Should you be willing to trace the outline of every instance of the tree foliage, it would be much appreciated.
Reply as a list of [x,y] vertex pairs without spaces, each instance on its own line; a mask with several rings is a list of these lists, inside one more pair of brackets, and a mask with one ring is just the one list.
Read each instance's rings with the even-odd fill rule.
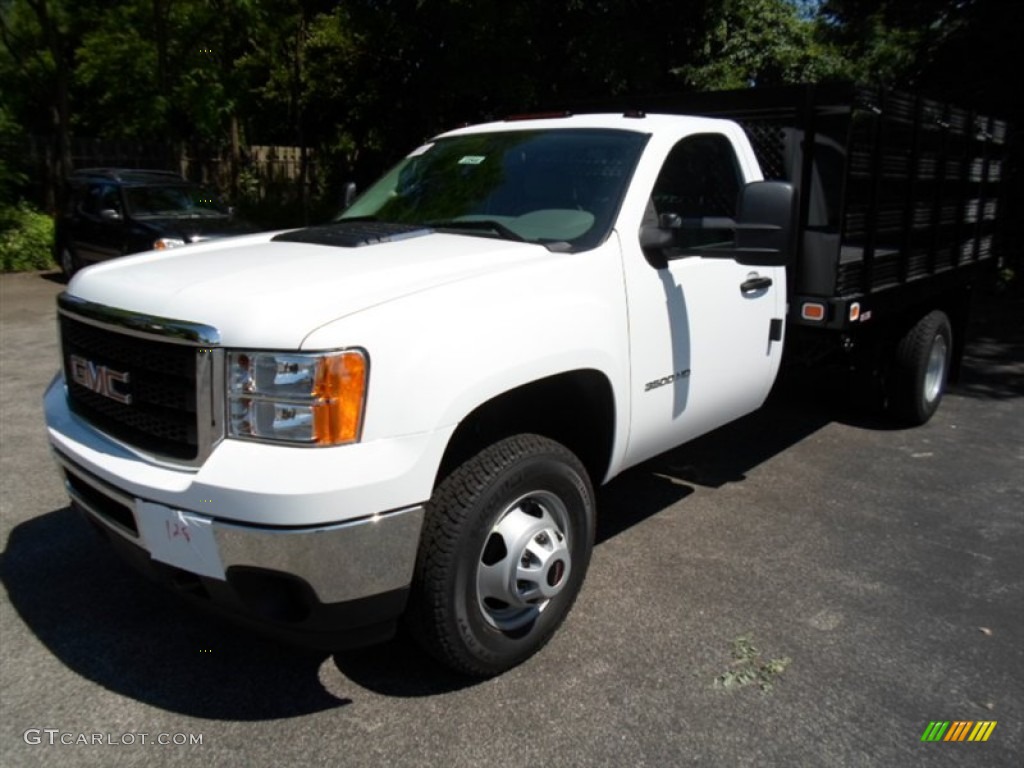
[[1011,117],[1021,113],[1021,89],[1008,86],[1007,80],[1018,68],[1017,38],[1024,27],[1024,4],[1002,0],[907,0],[899,2],[880,0],[825,0],[820,10],[819,23],[827,38],[842,49],[849,63],[848,72],[852,79],[877,81],[906,88],[920,89],[983,110]]
[[52,218],[37,211],[25,202],[15,206],[0,206],[0,272],[46,269],[53,266],[52,248],[54,227]]
[[[535,108],[632,98],[647,93],[840,79],[870,80],[924,88],[992,108],[999,101],[1007,112],[1003,72],[1010,73],[1012,31],[1021,29],[1021,4],[979,0],[699,0],[682,5],[666,0],[401,0],[57,0],[0,0],[0,71],[5,119],[27,134],[46,138],[52,183],[70,169],[69,141],[73,135],[163,142],[224,158],[234,185],[248,145],[287,143],[315,153],[332,186],[354,176],[363,181],[423,137],[457,124]],[[18,169],[5,162],[0,169],[10,183]]]
[[814,82],[842,78],[846,73],[846,65],[838,47],[824,39],[814,18],[801,14],[800,8],[788,0],[725,0],[708,19],[707,30],[698,54],[692,63],[673,71],[682,76],[686,84],[698,90],[715,90],[777,85],[800,82]]

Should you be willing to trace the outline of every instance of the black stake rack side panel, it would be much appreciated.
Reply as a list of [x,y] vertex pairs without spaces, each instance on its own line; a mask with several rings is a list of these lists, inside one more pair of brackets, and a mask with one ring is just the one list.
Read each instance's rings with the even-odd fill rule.
[[[653,113],[705,115],[733,119],[746,129],[766,178],[791,180],[800,192],[799,238],[791,284],[796,295],[845,300],[864,297],[991,258],[996,250],[996,221],[1008,130],[1007,123],[931,100],[891,90],[848,84],[828,84],[647,97],[632,105]],[[579,111],[593,111],[595,104]]]

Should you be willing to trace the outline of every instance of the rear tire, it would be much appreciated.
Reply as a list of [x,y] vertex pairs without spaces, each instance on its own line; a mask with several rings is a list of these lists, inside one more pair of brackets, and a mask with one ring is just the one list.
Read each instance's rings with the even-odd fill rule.
[[498,441],[466,461],[441,482],[428,505],[407,618],[415,638],[431,655],[455,670],[477,677],[494,676],[526,660],[546,644],[572,607],[587,570],[594,538],[594,498],[589,478],[581,462],[565,447],[542,436],[525,434]]
[[953,341],[949,319],[943,312],[936,310],[923,317],[906,333],[897,346],[893,363],[889,396],[890,405],[895,416],[901,421],[910,425],[920,425],[926,423],[938,408],[946,388],[952,359]]

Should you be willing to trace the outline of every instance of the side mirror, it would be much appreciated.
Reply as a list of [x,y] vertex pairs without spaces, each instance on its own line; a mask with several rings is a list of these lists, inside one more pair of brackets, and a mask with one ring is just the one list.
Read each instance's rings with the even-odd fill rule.
[[648,223],[641,226],[639,236],[640,245],[648,262],[657,269],[665,268],[668,264],[665,250],[671,247],[675,241],[675,233],[682,225],[682,220],[677,214],[665,213],[658,216],[658,224]]
[[673,230],[683,228],[684,224],[684,220],[676,213],[667,212],[659,215],[658,220],[658,227],[665,230]]
[[748,183],[740,194],[735,232],[736,242],[736,260],[739,264],[751,266],[785,266],[792,259],[796,196],[792,184],[776,181],[761,181]]
[[357,195],[357,186],[354,181],[345,182],[343,194],[343,209],[346,209],[350,207],[354,201]]
[[114,209],[103,209],[99,211],[99,217],[106,221],[114,221],[121,220],[122,217],[120,213]]

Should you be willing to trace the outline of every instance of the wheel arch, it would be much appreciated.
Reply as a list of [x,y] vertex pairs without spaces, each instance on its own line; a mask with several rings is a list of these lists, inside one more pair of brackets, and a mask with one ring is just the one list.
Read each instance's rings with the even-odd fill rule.
[[579,369],[553,375],[521,385],[495,396],[473,409],[459,424],[448,443],[435,478],[435,487],[455,468],[486,446],[515,434],[528,433],[542,435],[562,444],[580,459],[595,485],[602,482],[610,468],[615,435],[616,413],[612,384],[602,372],[592,369]]

